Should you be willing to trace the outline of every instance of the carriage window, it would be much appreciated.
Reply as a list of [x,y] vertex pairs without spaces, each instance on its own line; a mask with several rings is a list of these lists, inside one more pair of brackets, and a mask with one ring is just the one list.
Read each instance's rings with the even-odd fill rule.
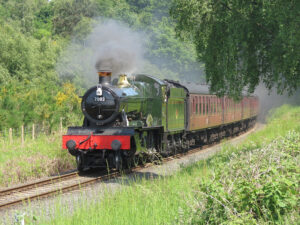
[[201,115],[201,96],[198,97],[199,105],[199,115]]
[[215,107],[214,112],[216,115],[217,109],[217,104],[216,97],[214,97],[214,105]]
[[208,112],[207,109],[208,109],[207,106],[208,103],[207,96],[205,96],[205,104],[204,109],[206,116]]
[[210,108],[211,115],[213,115],[214,105],[213,97],[210,97],[210,101],[211,109]]
[[207,115],[211,114],[210,113],[210,100],[208,96],[207,98]]
[[205,112],[205,110],[204,106],[205,108],[205,103],[204,96],[202,96],[202,114],[205,114],[204,110]]
[[229,101],[230,100],[226,99],[226,108],[227,114],[229,111]]
[[211,116],[212,112],[212,98],[210,95],[209,100],[209,113]]
[[205,113],[205,108],[203,107],[205,107],[204,103],[205,99],[204,101],[204,96],[202,96],[202,115],[206,114]]
[[215,96],[214,98],[214,103],[215,107],[214,111],[215,115],[217,111],[217,100]]
[[215,114],[215,107],[216,109],[215,101],[215,97],[212,97],[212,104],[213,102],[212,107],[212,114]]
[[199,106],[198,97],[196,97],[196,114],[200,113],[199,112],[198,107]]
[[204,113],[206,116],[207,112],[207,98],[208,97],[204,96]]
[[235,112],[235,105],[236,105],[234,101],[233,101],[232,105],[233,103],[233,112]]
[[214,112],[214,106],[215,108],[214,103],[214,97],[211,97],[211,113],[213,116]]
[[198,114],[200,114],[200,109],[201,111],[200,104],[201,104],[200,101],[200,97],[198,95],[197,99],[198,103]]
[[207,110],[207,96],[205,96],[205,105],[204,110],[205,108],[205,113],[207,116],[208,111]]
[[210,115],[210,110],[211,106],[210,103],[211,105],[210,97],[207,97],[208,103],[207,101],[208,109],[207,114]]
[[193,98],[193,112],[195,115],[196,111],[196,100],[194,96]]
[[203,113],[203,100],[202,102],[203,99],[201,95],[200,98],[200,108],[199,108],[201,116]]
[[206,98],[206,114],[209,115],[209,99],[207,95]]
[[230,113],[230,100],[228,98],[228,113]]
[[228,109],[227,107],[229,114],[230,112],[230,101],[229,98],[227,103]]
[[194,114],[195,110],[195,99],[193,97],[192,106],[192,111]]
[[211,97],[213,105],[212,103],[212,113],[214,116],[216,107],[215,101],[215,97]]
[[203,115],[205,115],[205,106],[206,108],[205,101],[205,96],[203,96],[202,99],[202,106],[203,110],[202,111]]
[[209,96],[208,99],[208,113],[206,114],[210,115],[211,111],[211,100]]
[[199,106],[198,110],[199,116],[201,113],[201,98],[202,97],[198,96],[198,108]]
[[204,106],[203,107],[203,114],[206,115],[206,96],[204,96],[203,99]]

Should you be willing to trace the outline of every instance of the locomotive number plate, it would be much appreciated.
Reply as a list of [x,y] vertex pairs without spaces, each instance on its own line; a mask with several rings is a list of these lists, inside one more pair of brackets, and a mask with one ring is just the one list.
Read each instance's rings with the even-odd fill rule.
[[105,97],[94,97],[94,101],[97,102],[104,102],[105,101]]

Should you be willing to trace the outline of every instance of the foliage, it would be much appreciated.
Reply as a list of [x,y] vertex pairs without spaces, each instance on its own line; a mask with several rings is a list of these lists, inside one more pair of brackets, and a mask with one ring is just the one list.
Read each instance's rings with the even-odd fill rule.
[[251,94],[257,85],[262,81],[269,90],[275,86],[281,94],[286,90],[290,93],[294,92],[300,85],[300,46],[299,42],[300,36],[300,6],[299,2],[294,0],[287,2],[283,0],[271,1],[262,0],[252,1],[217,1],[211,0],[207,1],[187,0],[174,0],[171,12],[173,17],[177,23],[176,29],[180,37],[187,39],[192,39],[196,47],[199,60],[205,63],[206,78],[211,86],[211,90],[221,95],[228,94],[235,97],[239,96],[245,87]]
[[89,0],[65,0],[63,1],[54,1],[53,8],[53,14],[54,14],[52,19],[53,23],[53,31],[55,34],[68,35],[72,34],[73,30],[73,29],[81,20],[81,19],[86,17],[89,18],[94,17],[96,14],[96,10],[97,10],[95,1]]
[[[55,71],[56,59],[60,51],[60,47],[57,41],[45,38],[38,40],[31,36],[23,35],[20,31],[8,24],[0,25],[0,45],[2,50],[0,53],[0,69],[1,73],[0,77],[1,83],[0,91],[1,95],[0,100],[0,115],[1,121],[0,128],[7,127],[17,127],[23,124],[34,123],[41,123],[46,120],[53,125],[58,123],[60,117],[70,116],[64,109],[68,106],[56,105],[55,95],[61,88]],[[79,109],[78,98],[75,94],[75,89],[70,87],[73,93],[68,92],[69,96],[73,98],[72,102],[73,108],[67,112],[79,115]]]
[[35,19],[34,23],[35,31],[33,34],[37,39],[41,39],[44,37],[50,38],[52,33],[53,26],[52,19],[54,13],[53,10],[52,4],[47,4],[39,9],[41,10],[36,13],[35,14]]
[[[283,138],[281,137],[276,139],[270,144],[259,149],[245,149],[240,152],[233,151],[232,153],[220,155],[210,163],[212,174],[202,179],[197,190],[198,205],[192,223],[199,224],[208,223],[219,224],[229,220],[238,221],[242,221],[246,223],[256,224],[256,219],[261,219],[267,221],[279,221],[287,214],[296,208],[299,203],[298,189],[299,173],[300,134],[295,132],[290,132]],[[223,157],[229,158],[229,161],[224,161]]]
[[[203,75],[203,70],[201,65],[195,61],[195,57],[196,53],[193,48],[191,44],[185,43],[184,45],[177,40],[176,37],[172,21],[167,17],[162,17],[162,20],[153,20],[153,25],[149,27],[147,31],[148,35],[147,47],[149,48],[145,57],[148,61],[157,66],[161,71],[166,69],[170,70],[170,74],[164,75],[164,78],[185,80],[188,81],[203,81],[201,75]],[[149,71],[150,75],[152,73]]]

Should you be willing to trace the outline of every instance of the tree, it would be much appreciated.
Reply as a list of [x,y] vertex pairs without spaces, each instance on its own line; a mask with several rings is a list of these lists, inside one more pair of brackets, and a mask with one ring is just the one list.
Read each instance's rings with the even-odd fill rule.
[[286,1],[282,0],[276,0],[272,1],[262,0],[244,1],[224,0],[220,1],[214,0],[174,0],[172,5],[171,14],[177,23],[176,28],[177,34],[184,39],[192,39],[197,51],[198,59],[205,63],[206,78],[211,87],[211,91],[221,95],[228,94],[236,97],[240,96],[241,92],[246,89],[248,92],[252,93],[261,81],[269,89],[275,86],[280,94],[287,90],[291,95],[300,85],[300,6],[299,1],[295,0]]
[[0,21],[2,16],[5,21],[7,21],[14,22],[14,26],[19,25],[20,25],[20,28],[23,33],[34,33],[34,21],[35,17],[34,12],[37,12],[42,8],[48,5],[48,0],[7,0],[3,1],[0,1]]
[[58,1],[54,1],[54,5],[53,8],[54,12],[53,21],[53,29],[55,34],[65,35],[69,35],[73,33],[73,28],[79,23],[82,18],[86,17],[91,18],[97,15],[97,5],[95,1],[91,0],[62,0]]
[[163,75],[162,78],[166,78],[180,80],[190,81],[201,82],[203,77],[202,69],[201,64],[197,63],[196,58],[196,53],[191,43],[186,43],[184,44],[177,39],[174,30],[174,25],[168,17],[164,17],[160,20],[156,20],[152,22],[152,26],[149,26],[147,31],[148,33],[147,50],[147,54],[145,54],[145,58],[158,67],[162,71],[168,69],[170,72]]

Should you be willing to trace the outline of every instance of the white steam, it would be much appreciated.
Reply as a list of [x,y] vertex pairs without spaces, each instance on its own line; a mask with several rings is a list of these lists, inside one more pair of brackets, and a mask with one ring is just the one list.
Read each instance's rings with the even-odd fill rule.
[[99,63],[103,61],[109,61],[112,67],[112,74],[125,73],[131,73],[136,71],[138,66],[142,63],[143,55],[143,50],[142,37],[140,33],[134,32],[124,25],[115,21],[110,20],[96,27],[87,39],[87,42],[93,50],[94,54],[93,59],[95,60],[93,64]]
[[268,115],[270,110],[278,107],[284,104],[299,105],[300,103],[300,97],[299,99],[300,93],[300,89],[299,89],[291,96],[290,96],[286,93],[281,94],[283,95],[277,94],[277,89],[273,88],[271,91],[266,88],[264,84],[260,83],[260,84],[256,89],[254,93],[254,95],[255,95],[259,97],[260,104],[260,108],[259,121],[264,122]]
[[57,66],[58,75],[64,79],[72,79],[77,76],[84,78],[84,80],[88,79],[89,82],[95,82],[97,79],[97,72],[95,66],[103,61],[109,61],[112,68],[113,76],[122,73],[131,73],[135,72],[142,67],[144,50],[143,45],[143,40],[146,40],[141,33],[133,31],[123,23],[112,20],[107,20],[94,27],[93,31],[87,36],[87,38],[80,43],[77,41],[73,41],[72,43],[64,53]]

